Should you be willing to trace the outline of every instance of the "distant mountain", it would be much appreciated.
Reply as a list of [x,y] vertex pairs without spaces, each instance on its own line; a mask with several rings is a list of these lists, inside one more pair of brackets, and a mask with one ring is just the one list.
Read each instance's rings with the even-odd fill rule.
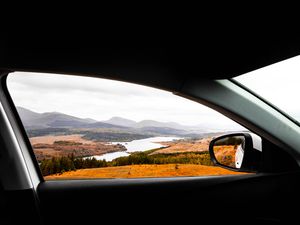
[[135,127],[137,123],[135,121],[127,119],[120,117],[112,117],[111,119],[104,121],[102,121],[102,122],[111,124],[120,126],[131,127]]
[[[215,123],[216,124],[208,123],[204,123],[192,126],[187,126],[183,125],[173,122],[161,122],[153,120],[143,120],[139,122],[137,122],[120,117],[113,117],[109,120],[103,121],[101,122],[109,123],[114,125],[130,127],[136,129],[145,128],[144,131],[148,130],[152,132],[156,128],[160,128],[161,132],[163,133],[167,132],[168,133],[184,133],[197,134],[201,134],[209,132],[217,132],[230,130],[234,131],[242,129],[238,126],[233,125],[235,124],[224,125]],[[156,129],[155,133],[156,132],[160,129]],[[168,127],[169,129],[171,130],[167,131]],[[171,129],[174,129],[173,132]]]
[[160,122],[152,120],[145,120],[138,122],[135,126],[136,128],[149,127],[159,127],[170,128],[180,130],[186,130],[189,128],[186,126],[184,126],[174,122]]
[[90,119],[84,119],[57,112],[37,113],[22,107],[17,107],[17,110],[25,127],[29,129],[53,128],[123,128],[120,126],[118,126],[101,122],[97,122],[96,120]]
[[29,110],[25,108],[21,107],[17,107],[17,110],[22,120],[24,126],[30,126],[30,121],[35,120],[35,119],[40,117],[40,114]]
[[[209,124],[204,124],[192,126],[187,126],[174,122],[161,122],[153,120],[143,120],[139,122],[138,122],[120,117],[113,117],[110,119],[102,122],[120,126],[131,127],[129,128],[137,129],[146,128],[141,130],[145,131],[147,130],[150,132],[157,132],[159,130],[163,133],[169,134],[174,133],[181,133],[200,134],[210,132],[217,132],[224,129],[223,128],[222,126],[219,126],[219,129],[212,129],[212,126],[209,126]],[[153,128],[162,128],[160,129],[156,129],[156,131],[154,131],[155,129]],[[171,129],[168,132],[167,129]],[[217,125],[213,127],[218,127]]]
[[191,130],[191,127],[181,125],[177,123],[173,122],[161,122],[153,120],[143,120],[139,122],[136,122],[132,120],[127,119],[120,117],[112,117],[111,119],[104,121],[101,122],[109,123],[115,125],[129,127],[137,129],[142,128],[151,128],[153,129],[154,127],[161,128],[168,128],[178,130]]
[[129,128],[124,126],[114,125],[109,123],[99,122],[94,122],[96,123],[91,123],[83,125],[82,125],[79,127],[73,127],[76,128],[110,128],[123,129],[127,129]]
[[94,123],[99,121],[89,118],[84,118],[85,121],[89,123]]
[[143,120],[139,122],[138,122],[135,127],[137,128],[148,127],[170,127],[168,126],[169,124],[156,121],[152,120]]
[[[209,124],[203,124],[195,126],[186,126],[173,122],[160,122],[153,120],[143,120],[139,122],[120,117],[112,117],[111,119],[104,121],[98,121],[91,119],[85,119],[65,114],[59,112],[55,112],[37,113],[22,107],[17,107],[17,109],[24,125],[28,129],[60,128],[99,128],[103,128],[121,130],[128,132],[137,133],[159,134],[164,135],[186,135],[190,136],[196,134],[201,134],[211,132],[218,132],[224,130],[239,130],[238,127],[225,127],[217,125],[213,126],[209,126]],[[212,127],[216,127],[219,129],[212,129]]]
[[175,129],[167,127],[144,127],[136,129],[138,130],[142,133],[147,133],[155,135],[157,134],[158,135],[180,135],[178,136],[186,135],[187,133],[187,131]]

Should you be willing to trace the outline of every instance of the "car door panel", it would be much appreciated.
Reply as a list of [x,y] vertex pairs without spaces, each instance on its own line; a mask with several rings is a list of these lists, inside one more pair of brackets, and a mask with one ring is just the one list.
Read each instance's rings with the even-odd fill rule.
[[[240,176],[193,178],[140,179],[124,180],[99,180],[47,181],[39,185],[38,190],[44,219],[46,224],[55,224],[59,221],[71,222],[73,223],[98,221],[108,222],[120,217],[124,223],[128,222],[136,224],[142,222],[138,217],[142,217],[148,221],[172,222],[176,223],[180,221],[202,221],[209,222],[214,224],[221,221],[233,222],[238,219],[247,218],[252,221],[265,221],[277,223],[286,219],[286,215],[282,209],[282,205],[288,203],[292,195],[299,185],[295,178],[300,176],[300,173],[287,173],[279,175],[265,174]],[[292,182],[293,184],[285,185]]]

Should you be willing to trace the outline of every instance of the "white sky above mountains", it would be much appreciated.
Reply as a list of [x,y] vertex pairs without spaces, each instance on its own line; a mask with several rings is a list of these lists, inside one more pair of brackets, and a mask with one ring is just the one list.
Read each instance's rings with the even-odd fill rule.
[[[137,122],[144,120],[154,120],[162,122],[175,122],[184,125],[194,126],[201,125],[205,128],[237,130],[243,129],[236,123],[217,112],[207,107],[200,104],[175,95],[169,92],[144,86],[122,82],[104,79],[75,76],[35,73],[17,72],[9,75],[7,84],[12,97],[17,106],[21,106],[39,113],[55,111],[82,118],[91,118],[100,121],[107,120],[115,116],[133,120]],[[254,91],[296,119],[300,120],[300,105],[298,104],[300,96],[300,56],[298,56],[270,66],[256,70],[236,78],[235,79]]]
[[243,75],[236,78],[237,81],[240,82],[282,110],[299,121],[300,121],[300,106],[299,102],[300,96],[300,55],[295,57],[291,58],[275,64],[259,69]]
[[23,72],[16,72],[8,76],[8,87],[11,95],[16,105],[21,106],[33,111],[41,113],[55,111],[82,118],[91,118],[100,121],[107,120],[115,116],[121,117],[133,120],[138,122],[142,120],[154,120],[162,122],[175,122],[184,125],[194,126],[201,125],[206,128],[214,129],[243,130],[239,125],[217,112],[207,107],[197,103],[172,94],[172,93],[144,86],[122,82],[96,78],[90,78],[75,76],[44,74],[27,73]]
[[[115,116],[121,117],[133,120],[138,122],[142,120],[154,120],[162,122],[175,122],[184,125],[188,125],[192,126],[201,125],[206,128],[217,129],[241,130],[242,129],[239,125],[217,112],[198,103],[176,96],[169,92],[164,91],[144,86],[122,82],[104,79],[75,76],[59,75],[35,73],[17,72],[8,76],[8,87],[15,104],[39,113],[56,111],[82,118],[91,118],[100,121],[107,120]],[[299,103],[300,93],[300,56],[298,56],[240,76],[235,79],[251,89],[296,119],[300,120],[300,107]]]

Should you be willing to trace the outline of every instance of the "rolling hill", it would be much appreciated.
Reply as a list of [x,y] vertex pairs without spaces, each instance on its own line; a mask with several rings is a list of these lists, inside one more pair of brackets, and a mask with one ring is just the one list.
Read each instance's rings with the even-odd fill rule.
[[[96,133],[103,133],[102,136],[108,132],[114,133],[115,136],[126,135],[133,136],[131,134],[151,136],[168,135],[172,136],[195,137],[203,136],[204,134],[209,132],[209,130],[204,130],[200,128],[186,126],[173,122],[161,122],[153,120],[143,120],[139,122],[120,117],[112,117],[111,119],[103,121],[98,121],[91,119],[85,119],[57,112],[53,112],[37,113],[22,107],[17,107],[21,119],[29,135],[34,136],[54,134],[68,134],[76,132],[94,137]],[[81,129],[87,130],[85,132]]]
[[124,129],[124,128],[142,131],[160,132],[160,127],[164,134],[169,131],[172,133],[181,133],[188,128],[173,122],[165,123],[167,122],[160,122],[152,120],[145,120],[138,122],[124,118],[120,117],[112,117],[111,119],[104,121],[98,121],[91,119],[84,119],[69,115],[58,112],[37,113],[22,107],[17,107],[17,109],[24,125],[27,128],[33,129],[50,128],[115,128]]
[[101,122],[91,119],[84,119],[57,112],[37,113],[22,107],[17,107],[17,110],[26,129],[32,129],[55,128],[118,128],[120,129],[124,127],[107,123]]
[[102,121],[102,122],[114,125],[128,127],[135,127],[137,123],[138,122],[136,122],[132,120],[127,119],[120,117],[112,117],[111,119],[104,121]]

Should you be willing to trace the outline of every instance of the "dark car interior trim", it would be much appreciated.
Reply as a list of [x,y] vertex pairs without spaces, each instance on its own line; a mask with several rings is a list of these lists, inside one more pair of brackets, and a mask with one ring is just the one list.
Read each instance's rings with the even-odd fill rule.
[[[224,218],[228,218],[228,213],[233,213],[232,217],[238,220],[248,218],[245,224],[249,220],[256,223],[265,221],[272,222],[284,221],[289,220],[285,211],[280,210],[280,206],[286,204],[291,204],[291,196],[295,188],[299,187],[299,182],[295,180],[287,185],[291,178],[299,176],[299,172],[295,173],[270,174],[239,176],[196,178],[145,179],[137,180],[108,180],[52,182],[42,182],[38,188],[38,192],[41,199],[44,218],[48,218],[46,224],[52,224],[56,222],[56,218],[50,216],[51,209],[56,206],[57,201],[64,200],[65,204],[59,205],[57,209],[57,214],[58,218],[63,218],[64,222],[93,222],[93,215],[98,215],[97,212],[102,209],[101,204],[108,208],[105,212],[118,208],[117,212],[124,223],[131,221],[138,224],[138,220],[133,220],[133,215],[146,216],[155,206],[155,218],[159,218],[161,222],[191,222],[196,218],[190,215],[196,215],[201,212],[199,219],[203,222],[209,222],[211,217],[215,218],[211,223],[216,224],[224,221]],[[227,210],[223,208],[218,213],[218,217],[213,217],[216,211],[215,207],[221,207],[216,205],[220,200],[226,204]],[[91,217],[81,217],[71,218],[62,216],[66,213],[69,215],[73,213],[79,213],[85,215],[91,215]],[[83,209],[79,209],[75,207],[65,207],[66,205],[73,206],[79,202],[87,206]],[[95,205],[89,205],[89,200],[93,201]],[[180,214],[173,215],[175,211],[180,211]],[[168,213],[172,213],[172,217],[168,216]],[[251,217],[247,215],[251,211]],[[277,198],[272,197],[277,194]],[[102,217],[103,221],[107,219]],[[155,219],[153,217],[148,220]]]
[[240,87],[250,93],[257,98],[274,109],[279,112],[290,120],[294,122],[297,126],[300,126],[300,125],[299,121],[298,121],[279,108],[258,94],[248,88],[244,85],[234,79],[230,79],[230,81],[234,83],[236,85]]
[[35,169],[37,174],[40,181],[44,181],[44,179],[40,170],[40,168],[37,161],[33,151],[33,149],[28,137],[25,129],[22,122],[20,117],[15,106],[7,88],[7,78],[8,74],[5,74],[0,77],[1,87],[6,96],[6,99],[10,108],[11,111],[14,119],[16,121],[16,125],[15,129],[17,129],[21,134],[22,141],[24,141],[26,146],[26,151],[27,149],[29,153],[33,163]]
[[[299,219],[297,206],[299,202],[300,175],[298,163],[291,155],[270,141],[263,139],[263,159],[260,173],[241,176],[211,177],[193,177],[177,178],[113,180],[44,181],[39,173],[41,181],[36,189],[30,188],[15,190],[6,190],[4,182],[0,177],[0,224],[7,224],[80,224],[113,223],[120,218],[122,223],[139,224],[146,222],[154,224],[160,223],[175,224],[203,223],[218,224],[226,222],[241,224],[287,224]],[[227,79],[300,54],[300,42],[289,40],[273,41],[259,37],[255,40],[236,40],[240,38],[196,40],[197,42],[185,42],[179,46],[173,43],[149,48],[139,46],[131,47],[118,46],[118,41],[111,44],[98,40],[94,43],[105,43],[99,46],[87,39],[91,46],[81,48],[74,39],[70,45],[69,38],[60,46],[50,40],[46,47],[40,47],[41,39],[25,37],[8,38],[0,50],[0,70],[4,72],[22,71],[59,73],[108,78],[151,86],[179,93],[188,79],[195,77],[202,79]],[[11,106],[9,112],[16,122],[18,130],[26,143],[27,149],[32,149],[23,127],[2,80],[1,88],[5,91],[7,100]],[[206,101],[206,105],[217,108],[226,115],[236,118],[234,114]],[[0,136],[1,151],[9,149],[1,143],[5,137]],[[247,120],[242,123],[251,126]]]

